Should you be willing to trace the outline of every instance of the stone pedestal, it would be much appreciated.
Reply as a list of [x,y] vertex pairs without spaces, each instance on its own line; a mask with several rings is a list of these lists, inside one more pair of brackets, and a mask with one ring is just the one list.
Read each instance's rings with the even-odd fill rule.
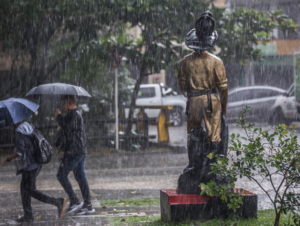
[[[232,209],[228,209],[227,204],[222,202],[218,195],[211,196],[202,196],[194,194],[180,194],[174,189],[167,190],[160,190],[161,219],[165,222],[171,222],[183,220],[187,219],[196,220],[209,220],[215,218],[226,218],[230,216],[235,216],[243,218],[257,218],[257,195],[243,189],[243,203],[239,209],[237,209],[235,213]],[[235,191],[239,191],[239,189],[235,189]]]

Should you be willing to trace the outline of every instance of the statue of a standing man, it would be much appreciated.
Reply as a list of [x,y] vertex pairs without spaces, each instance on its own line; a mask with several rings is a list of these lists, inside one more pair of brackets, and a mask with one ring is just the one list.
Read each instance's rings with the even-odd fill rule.
[[[214,46],[218,36],[215,30],[215,21],[211,12],[205,11],[195,23],[195,29],[193,29],[186,35],[186,43],[187,47],[194,50],[194,52],[184,57],[178,64],[178,81],[182,94],[188,98],[186,113],[188,117],[187,124],[188,143],[189,145],[191,132],[194,129],[201,127],[202,119],[204,122],[206,128],[208,153],[214,152],[220,156],[226,156],[227,148],[223,148],[221,142],[221,117],[226,116],[226,111],[228,95],[227,82],[226,74],[224,65],[220,58],[206,51]],[[201,174],[208,170],[204,165]],[[207,171],[204,175],[200,175],[205,177],[208,173]]]

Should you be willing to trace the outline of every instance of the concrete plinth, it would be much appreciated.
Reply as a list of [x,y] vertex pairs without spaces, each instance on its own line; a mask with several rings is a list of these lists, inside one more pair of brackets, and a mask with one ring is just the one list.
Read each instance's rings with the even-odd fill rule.
[[[235,213],[232,209],[228,209],[227,204],[222,202],[218,195],[211,196],[202,196],[194,194],[180,194],[174,189],[167,190],[160,190],[161,219],[165,222],[171,222],[183,220],[187,219],[196,220],[209,220],[215,218],[226,218],[230,216],[235,216],[243,218],[257,218],[257,195],[243,189],[243,203],[239,209],[237,209]],[[235,191],[239,191],[239,189],[235,189]]]

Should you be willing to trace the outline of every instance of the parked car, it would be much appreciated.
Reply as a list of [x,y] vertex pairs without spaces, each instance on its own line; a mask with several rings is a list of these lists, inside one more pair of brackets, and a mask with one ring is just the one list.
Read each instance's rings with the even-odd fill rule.
[[282,96],[278,98],[278,109],[277,109],[280,114],[278,115],[282,114],[283,122],[284,123],[288,124],[292,121],[298,121],[300,118],[300,101],[296,101],[295,95],[295,91],[294,84],[292,84],[288,90]]
[[236,88],[236,89],[229,91],[228,97],[227,114],[227,120],[230,122],[237,122],[238,118],[238,114],[242,109],[246,105],[251,107],[246,116],[246,121],[268,122],[271,124],[275,123],[280,123],[287,120],[284,118],[282,103],[283,105],[283,100],[286,96],[286,92],[284,89],[268,86],[250,86],[248,87]]
[[[139,89],[138,94],[136,101],[136,106],[147,106],[151,107],[156,106],[159,108],[153,109],[149,108],[145,108],[145,111],[148,117],[158,117],[160,111],[159,106],[167,106],[168,121],[174,122],[174,126],[181,126],[185,119],[185,115],[184,113],[186,105],[186,100],[187,100],[184,96],[180,94],[180,95],[173,91],[172,87],[167,87],[162,84],[142,84]],[[136,108],[134,115],[136,117],[139,110]],[[126,118],[128,115],[128,109],[125,109]]]

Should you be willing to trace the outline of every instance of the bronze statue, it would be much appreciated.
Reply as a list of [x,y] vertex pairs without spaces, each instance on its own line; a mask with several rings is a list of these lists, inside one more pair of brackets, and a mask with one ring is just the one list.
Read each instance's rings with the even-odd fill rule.
[[[200,191],[199,184],[208,182],[211,180],[216,180],[217,175],[208,174],[210,170],[210,164],[216,160],[211,160],[205,156],[212,152],[221,156],[227,156],[227,146],[228,134],[226,120],[225,121],[228,94],[226,73],[224,65],[220,58],[206,51],[213,47],[218,37],[215,27],[215,21],[211,12],[205,11],[195,23],[195,29],[193,29],[186,35],[186,46],[195,51],[184,57],[178,64],[178,82],[182,93],[188,98],[186,112],[188,117],[187,122],[188,145],[189,165],[185,169],[178,182],[178,191],[181,193],[195,193],[199,194]],[[204,120],[205,129],[200,125]]]

